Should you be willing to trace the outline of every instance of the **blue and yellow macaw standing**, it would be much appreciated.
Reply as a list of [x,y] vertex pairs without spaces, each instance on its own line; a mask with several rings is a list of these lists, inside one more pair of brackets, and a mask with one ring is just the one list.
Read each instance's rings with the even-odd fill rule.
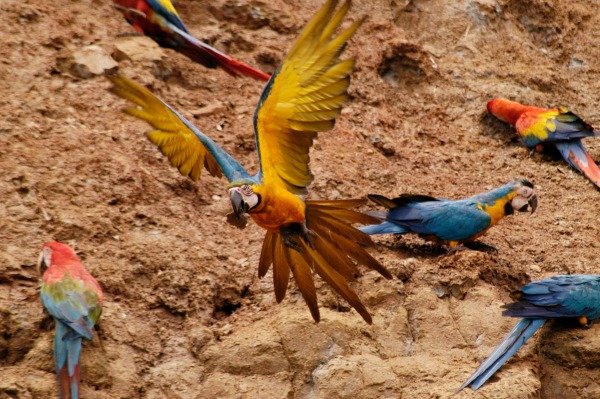
[[192,60],[209,68],[215,68],[219,66],[232,75],[242,74],[260,80],[268,80],[271,76],[225,54],[192,36],[178,14],[170,0],[113,0],[115,6],[138,33],[146,35],[151,38],[162,47],[171,48],[185,55]]
[[489,192],[476,195],[467,199],[455,200],[439,199],[424,195],[404,194],[392,200],[380,195],[369,195],[369,199],[389,210],[384,212],[378,211],[369,214],[380,219],[380,223],[364,226],[360,230],[368,234],[398,234],[415,233],[427,240],[446,245],[452,248],[456,247],[460,244],[474,241],[504,217],[518,211],[526,211],[531,205],[531,212],[535,211],[537,204],[537,197],[534,191],[533,184],[524,179],[513,181]]
[[578,319],[581,325],[588,326],[600,316],[600,275],[559,275],[547,279],[529,283],[522,288],[519,301],[505,306],[504,316],[517,317],[522,318],[500,344],[458,390],[462,390],[469,385],[474,391],[479,388],[523,346],[527,340],[549,320],[571,318]]
[[372,217],[350,209],[365,202],[361,200],[331,201],[307,201],[303,199],[312,178],[309,168],[309,150],[317,133],[332,129],[346,97],[354,60],[339,61],[339,57],[347,42],[363,21],[356,22],[336,36],[332,36],[348,12],[350,3],[346,2],[336,11],[337,0],[328,0],[308,23],[285,59],[264,88],[254,116],[254,126],[260,164],[259,172],[252,176],[230,155],[176,111],[137,83],[123,77],[111,77],[114,93],[139,105],[124,111],[148,122],[155,128],[146,135],[182,173],[197,181],[203,167],[216,176],[224,175],[230,183],[228,187],[233,213],[229,215],[231,223],[244,226],[247,214],[260,226],[267,230],[259,262],[259,276],[263,278],[272,263],[276,298],[279,303],[284,298],[291,271],[315,321],[320,319],[312,270],[322,277],[371,324],[371,317],[358,297],[346,283],[355,276],[357,264],[367,265],[390,279],[390,273],[363,248],[373,243],[367,235],[352,227],[352,223],[368,224],[378,222]]

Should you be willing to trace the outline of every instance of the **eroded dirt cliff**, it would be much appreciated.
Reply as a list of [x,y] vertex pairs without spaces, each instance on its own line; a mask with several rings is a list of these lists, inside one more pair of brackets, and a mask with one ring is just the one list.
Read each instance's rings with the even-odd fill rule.
[[[251,116],[262,85],[195,65],[184,57],[139,38],[116,37],[132,30],[107,0],[1,0],[0,5],[0,251],[0,398],[47,398],[55,396],[52,354],[53,324],[39,303],[34,265],[42,242],[57,239],[72,244],[107,293],[97,338],[83,347],[82,398],[448,398],[511,327],[514,321],[500,317],[501,305],[510,300],[509,292],[529,280],[559,273],[600,273],[599,191],[559,160],[543,155],[532,155],[517,142],[511,129],[485,114],[485,101],[495,95],[541,105],[567,105],[591,123],[599,126],[600,5],[590,1],[500,0],[355,1],[350,19],[369,17],[345,53],[357,59],[348,102],[334,130],[320,136],[312,152],[312,198],[349,198],[374,193],[393,195],[409,191],[454,199],[483,191],[521,176],[535,182],[540,204],[537,213],[506,218],[481,240],[499,249],[497,253],[466,251],[449,254],[416,238],[382,238],[373,252],[397,277],[390,282],[367,270],[353,285],[375,317],[371,327],[317,279],[323,321],[315,325],[294,284],[282,304],[275,304],[271,275],[259,281],[256,271],[263,231],[253,225],[240,231],[224,222],[229,206],[222,181],[206,176],[197,184],[179,175],[144,136],[147,126],[120,113],[124,103],[107,92],[108,82],[78,62],[88,53],[102,69],[116,69],[150,87],[252,169],[256,168]],[[567,330],[559,326],[545,329],[478,393],[465,390],[455,398],[600,398],[599,327]],[[194,34],[239,58],[272,72],[321,1],[175,1],[175,5]],[[600,140],[585,141],[593,157],[600,161]]]

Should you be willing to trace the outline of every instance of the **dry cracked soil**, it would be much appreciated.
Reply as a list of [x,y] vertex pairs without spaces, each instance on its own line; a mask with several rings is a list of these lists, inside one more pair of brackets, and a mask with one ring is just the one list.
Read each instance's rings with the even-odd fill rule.
[[[85,344],[82,357],[82,398],[129,398],[600,398],[600,325],[585,329],[548,325],[480,391],[453,392],[512,327],[514,320],[501,317],[501,305],[511,300],[509,293],[528,281],[560,273],[600,273],[599,191],[553,156],[532,154],[518,143],[512,130],[485,114],[485,100],[497,95],[544,106],[566,105],[593,124],[600,127],[600,2],[586,0],[356,0],[348,19],[368,18],[345,52],[356,59],[349,100],[334,130],[320,135],[310,155],[315,180],[310,188],[310,198],[351,198],[373,193],[392,195],[409,192],[456,199],[481,192],[521,176],[535,182],[541,204],[535,213],[508,217],[481,239],[498,252],[459,251],[451,254],[415,237],[379,237],[372,253],[395,275],[391,282],[366,269],[353,285],[375,318],[370,327],[317,277],[317,286],[323,321],[315,325],[293,282],[283,303],[275,303],[271,275],[258,280],[257,265],[263,232],[254,224],[241,231],[225,223],[229,205],[223,182],[205,175],[197,184],[179,175],[144,136],[148,126],[121,113],[124,102],[108,93],[103,71],[117,69],[159,94],[253,170],[257,167],[251,117],[262,84],[197,65],[171,50],[162,50],[143,38],[122,36],[132,30],[107,0],[0,0],[0,398],[55,398],[52,354],[53,322],[40,306],[35,261],[43,241],[60,240],[72,245],[105,290],[106,301],[96,337]],[[176,0],[179,13],[196,36],[271,73],[321,1]],[[600,161],[600,140],[585,141],[593,157]]]

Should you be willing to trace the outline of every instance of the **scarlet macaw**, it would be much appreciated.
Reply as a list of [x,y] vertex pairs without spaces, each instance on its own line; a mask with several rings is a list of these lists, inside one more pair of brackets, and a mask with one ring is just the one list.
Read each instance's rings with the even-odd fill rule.
[[515,210],[526,211],[531,205],[531,212],[535,211],[537,204],[537,197],[534,191],[532,183],[524,179],[513,181],[489,192],[476,195],[467,199],[455,200],[439,199],[424,195],[404,194],[394,199],[389,199],[380,195],[369,195],[369,199],[389,210],[384,212],[378,211],[369,213],[379,219],[379,223],[361,227],[360,230],[368,234],[398,234],[415,233],[427,240],[454,247],[460,243],[471,242],[478,238],[505,216],[512,214]]
[[215,68],[219,66],[232,75],[242,74],[257,79],[267,81],[271,76],[225,54],[192,36],[180,18],[170,0],[113,0],[115,6],[125,17],[138,33],[146,35],[156,41],[160,46],[173,49],[185,55],[192,60],[210,68]]
[[474,391],[479,388],[523,346],[527,340],[549,320],[560,318],[576,318],[583,326],[587,326],[600,316],[600,275],[558,275],[547,279],[529,283],[521,289],[521,297],[519,301],[505,306],[503,316],[518,317],[522,318],[494,351],[467,380],[458,390],[461,390],[469,385]]
[[501,98],[495,98],[487,102],[487,111],[502,121],[515,126],[518,134],[525,146],[541,151],[544,144],[552,144],[558,149],[564,159],[570,166],[586,176],[590,181],[600,188],[600,169],[583,146],[581,139],[587,137],[600,136],[600,133],[596,131],[579,117],[564,107],[550,109],[528,106]]
[[176,111],[143,87],[125,77],[111,77],[114,93],[138,105],[125,109],[126,113],[147,121],[155,128],[146,135],[179,170],[181,174],[198,181],[203,166],[213,175],[225,175],[229,182],[228,190],[232,206],[231,223],[244,225],[246,214],[267,231],[260,257],[258,273],[263,278],[272,263],[276,301],[284,299],[291,271],[315,321],[320,319],[311,269],[315,271],[358,311],[365,321],[371,324],[371,316],[347,283],[356,273],[356,263],[366,265],[391,278],[390,273],[363,248],[373,243],[370,238],[353,227],[352,223],[375,223],[377,219],[350,209],[365,202],[361,200],[329,201],[303,201],[312,177],[309,168],[309,150],[318,132],[331,130],[346,98],[354,60],[338,60],[346,44],[363,21],[356,22],[336,36],[332,36],[343,20],[350,6],[349,0],[335,12],[337,0],[328,0],[306,26],[285,59],[264,88],[254,116],[254,126],[261,169],[253,177],[230,155]]
[[43,245],[38,262],[38,271],[43,273],[40,295],[43,304],[55,321],[54,355],[55,361],[55,369],[58,377],[60,397],[64,399],[77,399],[79,395],[79,385],[80,375],[79,360],[82,342],[82,338],[92,339],[93,328],[100,316],[103,297],[103,292],[95,279],[85,268],[76,254],[68,245],[57,242],[50,242]]

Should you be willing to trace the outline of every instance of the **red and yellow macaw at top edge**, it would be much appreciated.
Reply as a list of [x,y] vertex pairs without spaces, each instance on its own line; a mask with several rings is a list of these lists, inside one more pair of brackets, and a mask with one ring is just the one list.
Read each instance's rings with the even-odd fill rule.
[[488,112],[501,120],[514,126],[524,145],[528,147],[541,151],[546,144],[552,144],[558,149],[564,159],[570,166],[586,176],[590,181],[600,188],[600,169],[586,150],[581,140],[587,137],[600,136],[600,133],[596,131],[579,117],[564,107],[548,109],[525,105],[502,98],[496,98],[488,101],[487,106]]
[[192,36],[178,14],[170,0],[113,0],[115,6],[125,17],[138,33],[144,34],[156,41],[160,46],[173,49],[185,55],[192,60],[210,68],[220,67],[230,74],[235,76],[242,74],[260,80],[268,80],[271,76],[225,54]]
[[263,278],[272,264],[276,301],[284,299],[291,271],[315,321],[320,318],[312,272],[316,272],[359,312],[365,321],[372,323],[371,316],[347,282],[357,275],[357,263],[374,269],[389,279],[391,274],[363,248],[374,243],[367,235],[352,227],[352,223],[371,224],[379,220],[350,209],[366,202],[362,200],[320,201],[303,201],[312,177],[309,168],[309,150],[317,133],[332,129],[346,99],[354,60],[338,60],[346,44],[361,24],[359,20],[334,37],[350,6],[350,1],[345,2],[336,12],[337,0],[328,0],[306,26],[285,59],[264,88],[254,116],[254,126],[260,164],[258,173],[252,176],[230,155],[178,113],[143,87],[124,77],[112,77],[114,93],[135,103],[138,107],[128,108],[124,111],[148,122],[156,129],[146,134],[182,173],[197,181],[204,166],[212,175],[224,175],[230,182],[228,188],[233,210],[231,222],[237,225],[244,223],[246,213],[260,226],[267,230],[259,261],[259,276]]

